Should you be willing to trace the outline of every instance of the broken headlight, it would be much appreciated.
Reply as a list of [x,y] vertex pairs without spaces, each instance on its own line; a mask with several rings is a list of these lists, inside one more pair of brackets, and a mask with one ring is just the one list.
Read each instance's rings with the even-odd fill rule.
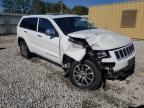
[[109,58],[110,56],[109,52],[107,51],[96,51],[96,54],[98,58]]

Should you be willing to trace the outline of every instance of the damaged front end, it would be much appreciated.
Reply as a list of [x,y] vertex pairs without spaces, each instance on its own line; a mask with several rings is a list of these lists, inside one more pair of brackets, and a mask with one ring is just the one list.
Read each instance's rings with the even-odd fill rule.
[[92,46],[90,46],[86,39],[77,38],[71,37],[69,37],[69,44],[67,50],[66,49],[65,54],[71,58],[75,61],[80,63],[84,62],[82,61],[88,59],[92,61],[93,61],[93,62],[97,67],[102,74],[105,79],[114,80],[123,80],[127,78],[129,76],[134,72],[135,64],[135,58],[130,59],[129,62],[132,62],[129,64],[125,67],[119,70],[118,71],[114,70],[115,65],[116,67],[116,62],[108,61],[110,62],[103,62],[104,59],[108,59],[112,57],[111,56],[109,52],[109,50],[94,50],[93,51]]
[[128,64],[124,67],[119,70],[115,70],[116,65],[118,65],[117,62],[112,61],[106,62],[102,62],[105,60],[111,58],[111,55],[110,55],[108,50],[102,51],[96,50],[92,50],[88,52],[87,53],[87,59],[90,59],[94,61],[95,65],[97,65],[99,69],[103,75],[103,76],[105,79],[114,80],[124,80],[128,77],[134,73],[135,67],[135,57],[132,57],[132,58],[128,60]]

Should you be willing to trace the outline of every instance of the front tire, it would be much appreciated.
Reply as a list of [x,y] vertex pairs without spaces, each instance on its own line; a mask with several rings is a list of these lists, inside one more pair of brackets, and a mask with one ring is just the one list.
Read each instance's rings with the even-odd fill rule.
[[26,58],[31,58],[32,56],[32,55],[27,46],[25,42],[26,41],[21,41],[20,43],[20,47],[21,55]]
[[93,62],[89,60],[86,60],[81,64],[77,62],[76,62],[72,64],[69,72],[69,76],[72,83],[77,87],[81,89],[90,90],[94,90],[99,88],[101,84],[102,80],[102,76],[100,71],[97,67]]

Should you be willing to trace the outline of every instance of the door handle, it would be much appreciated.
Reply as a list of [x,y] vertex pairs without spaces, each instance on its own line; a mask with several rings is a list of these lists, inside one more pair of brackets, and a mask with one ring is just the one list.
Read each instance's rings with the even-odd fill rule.
[[40,35],[36,35],[41,38],[43,37]]
[[23,31],[26,33],[27,33],[27,31]]

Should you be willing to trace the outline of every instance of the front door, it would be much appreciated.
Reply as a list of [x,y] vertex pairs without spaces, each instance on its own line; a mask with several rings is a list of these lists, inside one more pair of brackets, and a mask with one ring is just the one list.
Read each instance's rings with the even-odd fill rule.
[[[39,18],[38,29],[34,43],[37,48],[36,53],[37,53],[42,56],[48,59],[60,64],[60,57],[59,46],[59,42],[60,38],[56,30],[52,24],[48,19],[44,18]],[[55,35],[50,35],[46,34],[46,31],[49,30],[51,29],[55,30]]]

